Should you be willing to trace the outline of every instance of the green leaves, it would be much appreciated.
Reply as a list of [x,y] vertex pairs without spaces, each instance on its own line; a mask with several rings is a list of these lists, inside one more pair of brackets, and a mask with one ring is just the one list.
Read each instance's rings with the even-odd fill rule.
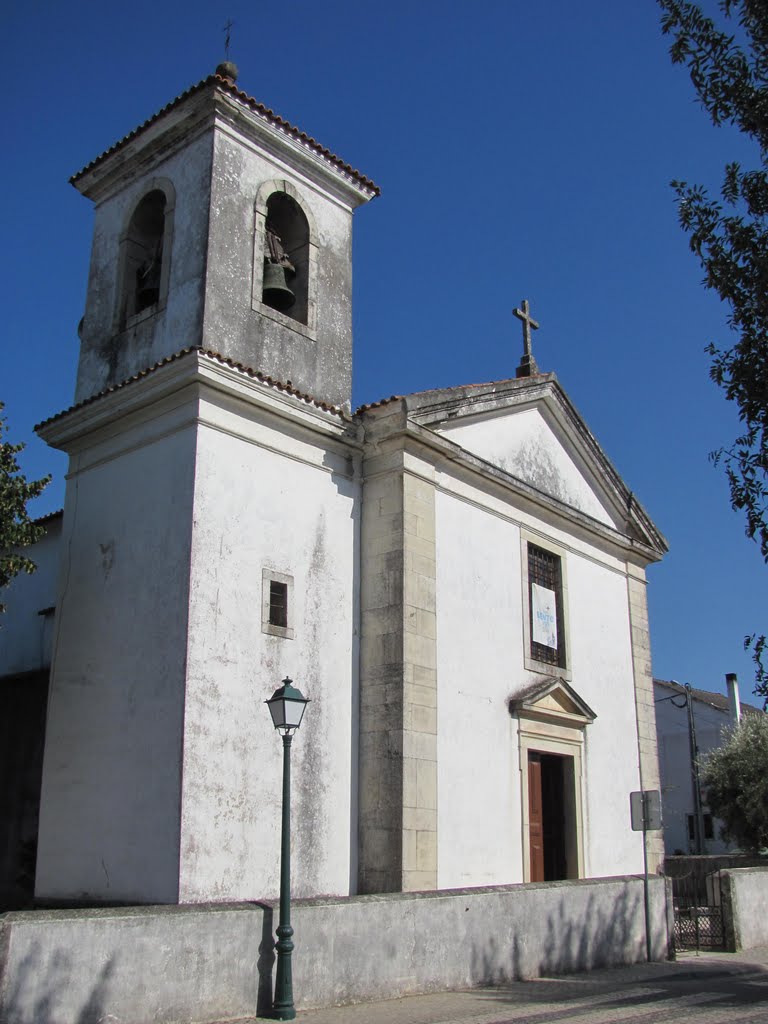
[[708,806],[714,816],[723,820],[722,837],[748,852],[756,852],[768,847],[768,714],[748,714],[743,717],[739,726],[730,730],[725,744],[709,754],[703,762],[701,776]]
[[[32,573],[36,568],[35,563],[19,550],[34,543],[44,532],[43,527],[34,524],[29,518],[26,507],[28,502],[39,495],[48,483],[50,476],[36,481],[27,481],[21,471],[16,457],[24,448],[23,444],[14,445],[2,439],[6,419],[0,415],[0,593],[19,572]],[[5,612],[5,605],[0,601],[0,612]],[[4,407],[0,401],[0,414]]]
[[[724,390],[726,399],[735,403],[743,429],[733,441],[712,453],[712,462],[725,468],[732,507],[745,515],[745,533],[759,545],[763,559],[768,562],[768,6],[764,0],[720,0],[723,25],[704,15],[698,4],[681,0],[660,0],[662,32],[673,36],[670,52],[673,62],[686,65],[700,102],[715,125],[732,124],[758,145],[759,166],[745,171],[737,161],[726,164],[719,200],[712,198],[705,187],[678,181],[671,182],[677,198],[679,221],[704,271],[703,285],[715,291],[729,307],[729,325],[737,339],[729,346],[709,345],[711,379]],[[768,679],[758,673],[758,691],[768,698]]]

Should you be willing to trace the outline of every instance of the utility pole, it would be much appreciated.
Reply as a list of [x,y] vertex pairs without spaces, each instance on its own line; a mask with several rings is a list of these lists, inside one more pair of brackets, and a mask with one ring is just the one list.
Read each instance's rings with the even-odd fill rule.
[[698,756],[699,751],[697,745],[691,688],[691,684],[685,683],[689,736],[690,758],[693,793],[694,819],[694,845],[696,854],[701,855],[705,853],[704,840],[704,831]]

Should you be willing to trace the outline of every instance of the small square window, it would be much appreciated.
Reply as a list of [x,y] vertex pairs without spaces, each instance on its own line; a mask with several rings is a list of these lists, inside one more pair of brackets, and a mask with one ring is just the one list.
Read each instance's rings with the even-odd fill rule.
[[262,632],[288,639],[294,639],[293,616],[293,577],[265,568],[262,575],[263,582],[262,593]]

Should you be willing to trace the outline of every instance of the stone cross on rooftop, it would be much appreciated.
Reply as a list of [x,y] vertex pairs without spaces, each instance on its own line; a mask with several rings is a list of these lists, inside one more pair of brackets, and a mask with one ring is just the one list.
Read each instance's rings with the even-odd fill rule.
[[522,308],[515,308],[513,314],[522,321],[523,330],[524,352],[516,372],[516,378],[534,375],[538,373],[538,367],[532,353],[531,334],[531,329],[539,329],[539,323],[530,316],[528,299],[523,299],[521,304]]

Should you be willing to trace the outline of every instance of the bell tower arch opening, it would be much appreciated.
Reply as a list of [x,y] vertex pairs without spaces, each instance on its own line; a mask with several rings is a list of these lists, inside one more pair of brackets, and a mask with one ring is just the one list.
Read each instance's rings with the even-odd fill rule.
[[317,235],[311,213],[297,191],[290,182],[273,180],[262,184],[255,202],[253,308],[282,324],[314,340],[316,331]]
[[167,293],[173,199],[173,190],[155,185],[135,205],[120,243],[119,266],[119,281],[116,330],[122,331],[137,321],[151,315],[164,305]]
[[307,324],[307,310],[309,263],[309,225],[303,212],[292,196],[278,192],[268,198],[265,232],[264,275],[262,290],[262,301],[267,305],[282,312],[303,324]]

